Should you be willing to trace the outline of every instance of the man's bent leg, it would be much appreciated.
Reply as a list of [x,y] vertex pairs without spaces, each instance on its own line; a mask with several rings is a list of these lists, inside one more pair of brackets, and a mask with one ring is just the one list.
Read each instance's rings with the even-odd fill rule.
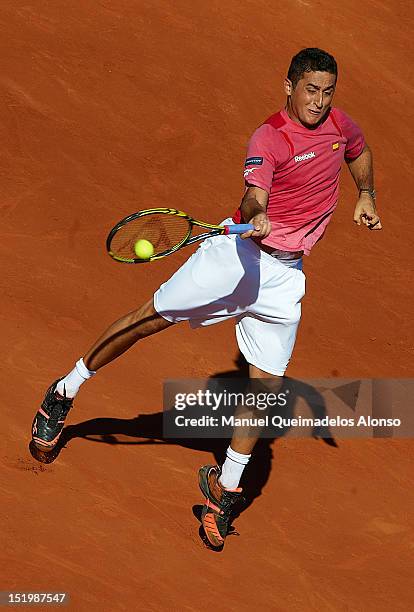
[[68,413],[72,406],[73,400],[82,384],[92,376],[99,369],[121,355],[140,339],[158,332],[173,324],[159,315],[155,310],[152,299],[138,309],[126,315],[112,324],[92,347],[85,356],[78,361],[72,371],[63,378],[56,381],[49,387],[41,406],[34,418],[32,425],[32,441],[39,450],[50,452],[57,445]]
[[[81,385],[99,369],[109,363],[129,349],[136,341],[162,330],[175,322],[187,320],[202,324],[212,317],[215,321],[236,316],[241,313],[241,308],[232,306],[228,308],[228,298],[247,273],[240,259],[235,237],[219,236],[213,239],[207,239],[199,248],[155,294],[154,305],[152,300],[112,324],[73,369],[69,374],[51,385],[33,423],[33,440],[41,446],[47,446],[49,450],[55,446],[62,430],[66,416]],[[222,299],[217,301],[217,281],[220,277],[223,293]],[[202,287],[196,280],[202,278]],[[227,264],[223,270],[223,260]],[[245,295],[242,303],[246,303]]]

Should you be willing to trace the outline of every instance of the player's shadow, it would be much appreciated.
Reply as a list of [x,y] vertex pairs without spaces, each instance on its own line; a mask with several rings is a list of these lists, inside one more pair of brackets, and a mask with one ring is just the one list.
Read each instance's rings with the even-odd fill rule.
[[[109,418],[98,418],[65,427],[57,446],[52,452],[44,453],[37,450],[32,444],[30,448],[31,453],[37,460],[47,463],[53,462],[73,438],[82,438],[90,442],[113,445],[172,444],[195,450],[210,452],[214,457],[214,461],[218,466],[224,462],[230,438],[184,437],[165,437],[165,411],[149,414],[141,414],[131,419]],[[235,509],[232,520],[249,507],[261,493],[268,480],[272,467],[274,442],[286,435],[290,427],[283,425],[272,429],[266,428],[257,443],[248,466],[245,470],[240,484],[243,488],[244,504]],[[286,377],[282,389],[289,389],[289,400],[284,408],[278,407],[277,416],[283,419],[293,418],[295,405],[298,398],[305,398],[315,418],[322,418],[327,415],[324,398],[313,386],[298,380]],[[208,386],[216,391],[221,379],[240,379],[240,391],[248,382],[248,366],[240,353],[235,362],[236,370],[217,373],[208,380]],[[312,431],[313,437],[320,437],[328,444],[336,446],[336,442],[330,437],[329,430],[320,431]],[[202,505],[193,506],[193,514],[200,520]],[[190,413],[186,411],[186,416],[200,416],[195,406]],[[232,527],[228,533],[235,533]],[[173,407],[168,412],[176,412]],[[200,529],[200,537],[204,533]]]

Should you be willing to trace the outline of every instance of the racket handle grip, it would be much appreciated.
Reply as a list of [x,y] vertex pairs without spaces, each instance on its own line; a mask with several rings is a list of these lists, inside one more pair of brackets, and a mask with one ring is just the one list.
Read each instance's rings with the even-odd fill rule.
[[236,224],[232,225],[228,225],[224,226],[225,228],[225,234],[241,234],[251,230],[254,230],[254,225],[252,224]]

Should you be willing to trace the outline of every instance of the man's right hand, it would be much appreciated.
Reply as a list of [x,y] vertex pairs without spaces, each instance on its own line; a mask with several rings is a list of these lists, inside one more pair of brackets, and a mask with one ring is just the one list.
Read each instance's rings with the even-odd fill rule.
[[258,213],[247,222],[254,225],[255,229],[247,231],[239,236],[243,239],[253,237],[263,239],[270,235],[271,229],[271,224],[269,218],[265,212]]
[[253,224],[256,229],[243,233],[241,236],[242,240],[251,237],[261,239],[265,238],[271,233],[271,225],[266,212],[268,201],[268,194],[265,190],[255,186],[251,185],[246,186],[246,190],[241,203],[241,210],[243,222]]

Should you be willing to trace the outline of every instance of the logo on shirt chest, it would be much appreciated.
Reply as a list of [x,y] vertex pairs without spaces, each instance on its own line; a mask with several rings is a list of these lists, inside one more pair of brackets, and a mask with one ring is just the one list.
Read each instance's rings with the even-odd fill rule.
[[313,150],[312,152],[306,153],[302,155],[298,155],[294,157],[294,161],[297,162],[299,162],[314,158],[316,157],[316,154]]

